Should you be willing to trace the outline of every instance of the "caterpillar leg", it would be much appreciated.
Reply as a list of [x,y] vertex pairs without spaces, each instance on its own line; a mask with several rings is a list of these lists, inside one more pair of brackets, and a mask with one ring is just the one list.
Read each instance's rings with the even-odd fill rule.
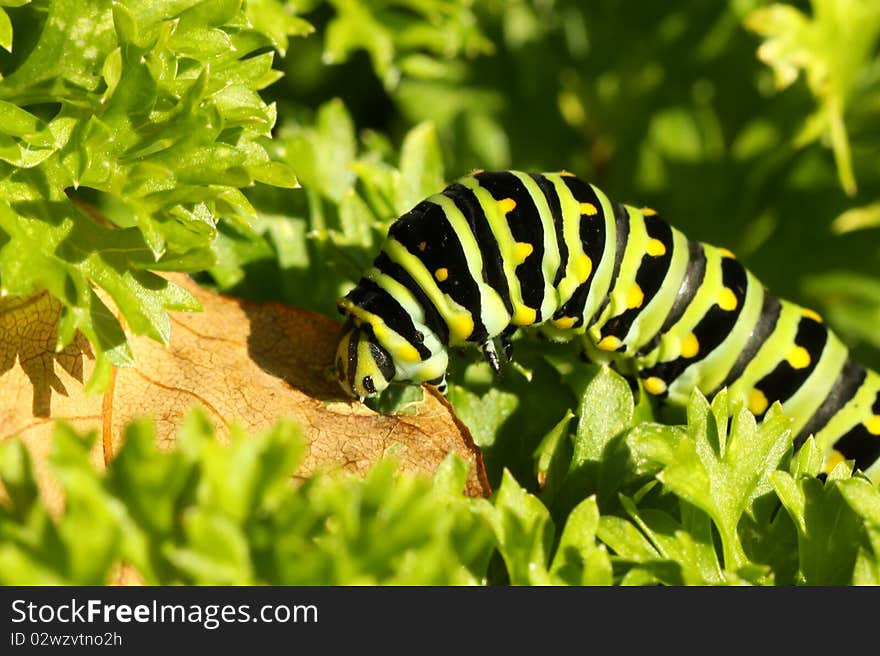
[[511,362],[513,359],[513,344],[511,340],[517,329],[514,325],[510,325],[500,334],[499,338],[501,342],[503,352],[507,362]]
[[[490,339],[480,345],[481,350],[491,369],[496,376],[500,375],[501,367],[501,362],[498,353],[498,349],[494,339]],[[509,325],[497,338],[501,346],[501,351],[507,363],[513,361],[513,344],[511,340],[517,329],[517,326]]]
[[446,379],[446,374],[438,378],[428,381],[427,380],[428,384],[433,385],[446,398],[448,394],[448,385]]
[[500,363],[496,348],[494,341],[490,339],[483,343],[480,347],[483,354],[493,372],[496,376],[500,374]]

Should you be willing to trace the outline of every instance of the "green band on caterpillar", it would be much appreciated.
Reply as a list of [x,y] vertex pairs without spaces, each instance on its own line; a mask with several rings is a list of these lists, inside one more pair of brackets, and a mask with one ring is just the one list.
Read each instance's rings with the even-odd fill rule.
[[448,347],[471,342],[480,347],[494,371],[500,368],[498,353],[510,354],[509,338],[518,328],[533,327],[555,340],[573,341],[594,362],[623,364],[637,372],[646,393],[681,405],[696,387],[710,398],[726,387],[731,403],[741,403],[760,419],[777,400],[794,419],[795,447],[812,434],[832,461],[850,458],[873,479],[880,480],[880,375],[851,360],[845,346],[815,312],[771,295],[729,250],[690,240],[653,210],[613,203],[601,190],[567,172],[474,171],[425,200],[394,222],[372,268],[338,305],[346,320],[335,361],[340,384],[348,394],[361,398],[380,393],[391,381],[428,382],[445,388]]

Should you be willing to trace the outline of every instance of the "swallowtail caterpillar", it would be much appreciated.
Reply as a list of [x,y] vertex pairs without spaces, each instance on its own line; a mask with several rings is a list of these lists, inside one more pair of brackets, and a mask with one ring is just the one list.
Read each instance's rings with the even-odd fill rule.
[[623,364],[635,371],[645,392],[684,405],[695,386],[709,398],[727,387],[730,403],[743,402],[759,420],[776,400],[794,420],[795,447],[812,435],[828,455],[828,463],[849,458],[873,480],[880,478],[880,375],[852,360],[846,347],[814,311],[774,296],[726,249],[690,240],[651,210],[612,202],[601,190],[567,172],[541,173],[475,171],[418,204],[394,222],[377,258],[353,290],[337,303],[345,319],[335,364],[340,383],[348,394],[362,398],[380,393],[392,381],[430,382],[445,391],[449,346],[479,345],[493,369],[499,371],[501,357],[510,357],[510,336],[520,328],[537,327],[554,340],[578,340],[590,361]]

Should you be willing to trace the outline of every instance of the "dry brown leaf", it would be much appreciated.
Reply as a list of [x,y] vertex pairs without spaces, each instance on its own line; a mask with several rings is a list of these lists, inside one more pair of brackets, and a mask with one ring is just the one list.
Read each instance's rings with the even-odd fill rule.
[[80,430],[98,429],[102,438],[92,455],[96,463],[104,464],[119,450],[123,426],[135,417],[154,416],[159,440],[165,446],[172,444],[181,420],[193,404],[201,404],[210,414],[222,437],[234,421],[252,432],[266,428],[285,416],[299,421],[310,445],[300,476],[319,470],[342,469],[361,474],[391,449],[404,469],[431,475],[448,452],[456,452],[472,464],[466,490],[471,495],[488,495],[489,487],[478,448],[447,402],[435,390],[426,388],[425,401],[414,405],[410,414],[397,416],[379,415],[360,403],[344,398],[330,372],[339,324],[326,317],[275,303],[250,303],[215,294],[200,288],[186,276],[169,276],[196,296],[205,310],[200,313],[171,313],[172,333],[169,347],[145,337],[130,337],[137,366],[116,369],[109,389],[102,396],[86,396],[82,389],[95,364],[87,340],[79,337],[61,353],[54,353],[59,304],[47,293],[25,300],[9,300],[0,305],[0,440],[20,435],[34,457],[43,490],[50,503],[59,501],[58,492],[47,477],[47,458],[53,419],[64,419]]

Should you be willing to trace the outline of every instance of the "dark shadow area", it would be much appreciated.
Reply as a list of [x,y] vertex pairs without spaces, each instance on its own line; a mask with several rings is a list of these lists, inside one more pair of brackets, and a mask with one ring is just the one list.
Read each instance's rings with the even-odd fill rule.
[[564,521],[576,505],[591,495],[595,494],[599,508],[603,514],[618,514],[624,517],[625,511],[621,505],[618,492],[630,495],[650,479],[649,475],[633,476],[634,467],[631,450],[626,441],[628,430],[624,430],[607,442],[599,460],[587,460],[570,468],[561,484],[558,492],[550,505],[551,514],[556,522]]
[[750,560],[771,567],[776,585],[793,585],[797,584],[798,560],[798,539],[797,530],[788,513],[783,507],[776,493],[769,491],[752,501],[752,510],[743,514],[737,531],[745,553]]
[[339,324],[325,316],[273,302],[249,303],[244,308],[250,323],[250,333],[248,337],[248,351],[252,360],[266,372],[284,380],[293,387],[320,401],[349,401],[336,381],[333,369],[333,360],[339,328]]
[[[578,358],[572,345],[539,341],[529,336],[524,336],[514,344],[514,361],[524,369],[519,372],[514,364],[503,364],[499,375],[477,381],[468,376],[468,366],[483,360],[478,348],[450,348],[449,382],[460,389],[450,388],[450,398],[482,450],[488,477],[493,489],[500,485],[503,469],[507,468],[520,484],[531,492],[536,492],[539,486],[535,475],[533,454],[543,438],[563,416],[567,409],[576,407],[576,398],[562,382],[560,374],[545,358],[550,352]],[[521,371],[529,371],[530,380]]]
[[[55,351],[58,321],[61,313],[61,305],[46,291],[29,298],[12,298],[0,302],[0,334],[3,346],[0,350],[0,377],[19,363],[33,387],[32,413],[34,417],[50,417],[53,392],[67,396],[68,392],[57,372],[58,366],[77,381],[83,384],[84,358],[94,359],[94,355],[86,338],[78,333],[70,344],[59,352]],[[10,394],[11,390],[0,390],[3,395]]]

